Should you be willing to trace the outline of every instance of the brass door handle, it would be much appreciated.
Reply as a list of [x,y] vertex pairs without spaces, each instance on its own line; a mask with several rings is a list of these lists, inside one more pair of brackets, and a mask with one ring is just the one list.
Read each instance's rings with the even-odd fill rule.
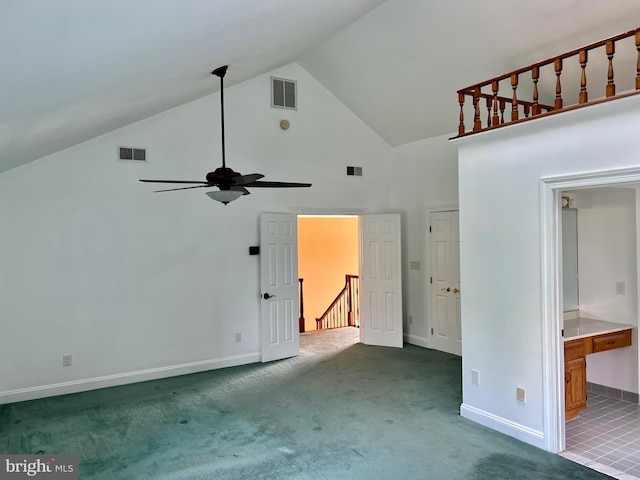
[[453,288],[453,293],[459,293],[460,291],[461,290],[457,288]]
[[451,290],[451,288],[449,287],[445,288],[441,288],[441,292],[442,291],[450,292]]

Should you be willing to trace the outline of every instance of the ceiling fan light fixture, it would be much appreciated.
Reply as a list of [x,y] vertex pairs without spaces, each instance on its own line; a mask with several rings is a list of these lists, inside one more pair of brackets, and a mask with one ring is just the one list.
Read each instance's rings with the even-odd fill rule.
[[214,190],[205,193],[212,199],[226,205],[242,196],[244,194],[240,191],[234,190]]

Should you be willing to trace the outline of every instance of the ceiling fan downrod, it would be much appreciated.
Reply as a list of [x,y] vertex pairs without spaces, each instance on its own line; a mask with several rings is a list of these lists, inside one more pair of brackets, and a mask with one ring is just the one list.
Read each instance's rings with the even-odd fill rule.
[[220,90],[221,112],[221,134],[222,156],[222,167],[226,169],[225,148],[225,134],[224,111],[224,95],[223,80],[229,65],[225,65],[217,68],[211,72],[212,74],[220,78]]

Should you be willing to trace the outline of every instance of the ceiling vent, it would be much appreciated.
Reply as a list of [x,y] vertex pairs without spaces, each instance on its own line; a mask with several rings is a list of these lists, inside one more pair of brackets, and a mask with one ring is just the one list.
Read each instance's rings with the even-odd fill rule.
[[297,82],[293,80],[281,79],[282,78],[271,77],[271,93],[272,107],[284,108],[296,110],[297,108]]
[[347,166],[347,176],[362,176],[362,167],[356,166]]
[[146,150],[141,148],[127,147],[118,147],[119,155],[119,160],[134,161],[146,161]]

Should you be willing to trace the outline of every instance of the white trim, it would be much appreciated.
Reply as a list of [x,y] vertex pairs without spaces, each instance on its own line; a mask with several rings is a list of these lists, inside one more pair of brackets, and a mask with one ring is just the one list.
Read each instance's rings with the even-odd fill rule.
[[109,387],[165,378],[211,370],[259,362],[261,353],[249,353],[240,355],[181,364],[104,376],[72,381],[0,392],[0,404],[4,404],[53,396],[80,392]]
[[564,363],[563,340],[561,334],[563,326],[562,303],[562,290],[559,286],[561,282],[561,226],[559,222],[562,190],[552,190],[543,180],[541,187],[541,305],[542,320],[541,325],[543,363],[542,368],[543,406],[543,428],[546,433],[545,438],[544,449],[553,453],[557,453],[565,449],[564,384],[561,380],[563,377]]
[[560,238],[561,232],[560,215],[562,190],[587,188],[636,183],[640,183],[640,168],[627,168],[593,172],[584,172],[567,175],[542,178],[540,186],[541,228],[541,254],[542,332],[543,374],[543,401],[544,449],[557,454],[565,449],[565,427],[563,365],[564,357],[561,331],[563,323],[562,296],[560,286],[561,274],[561,255]]
[[498,416],[477,408],[462,403],[460,407],[460,415],[465,418],[520,440],[524,442],[539,448],[544,448],[544,434],[541,432]]
[[406,343],[426,348],[430,348],[429,346],[429,342],[428,338],[421,337],[416,335],[410,334],[405,333],[403,336],[405,340]]
[[430,205],[426,207],[426,210],[429,217],[428,217],[430,220],[430,214],[435,212],[458,211],[459,211],[459,204],[444,204],[440,205]]
[[370,213],[369,209],[365,208],[340,208],[318,207],[289,207],[289,213],[298,215],[331,216],[360,215]]

